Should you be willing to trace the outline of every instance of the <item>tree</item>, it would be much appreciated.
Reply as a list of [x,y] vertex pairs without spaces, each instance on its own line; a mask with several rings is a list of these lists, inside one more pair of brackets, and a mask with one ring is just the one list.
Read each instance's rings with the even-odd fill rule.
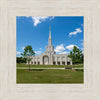
[[74,64],[79,63],[83,63],[83,56],[84,56],[81,50],[75,46],[74,45],[73,49],[68,56],[69,57],[72,59],[72,63]]
[[29,71],[30,69],[30,61],[32,60],[32,56],[36,55],[35,54],[35,53],[32,48],[32,46],[28,45],[24,48],[24,52],[20,54],[24,57],[24,59],[25,57],[28,62],[29,66]]
[[17,63],[20,63],[18,64],[22,63],[26,63],[26,58],[20,57],[16,57]]

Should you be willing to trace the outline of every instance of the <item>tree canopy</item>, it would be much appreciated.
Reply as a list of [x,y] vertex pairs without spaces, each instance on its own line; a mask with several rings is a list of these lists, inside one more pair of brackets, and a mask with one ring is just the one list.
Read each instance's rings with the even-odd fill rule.
[[73,65],[74,64],[79,63],[83,63],[83,56],[84,56],[81,50],[75,46],[74,46],[72,51],[70,53],[68,57],[70,57],[72,60]]
[[19,64],[22,63],[26,63],[26,58],[20,57],[16,57],[17,64],[18,62]]
[[31,45],[27,45],[24,49],[24,52],[20,54],[23,56],[23,57],[27,59],[28,63],[31,61],[33,55],[34,57],[35,53],[33,50]]

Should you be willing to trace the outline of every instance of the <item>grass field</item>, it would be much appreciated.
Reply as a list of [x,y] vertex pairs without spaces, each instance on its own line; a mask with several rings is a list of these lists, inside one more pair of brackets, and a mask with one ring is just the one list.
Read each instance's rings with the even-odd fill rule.
[[[79,64],[77,65],[30,65],[31,68],[60,68],[69,67],[78,68],[82,68],[83,66],[83,64]],[[29,65],[25,64],[17,64],[17,67],[27,67],[28,69]]]
[[[33,69],[30,71],[29,71],[26,69],[17,69],[17,83],[83,83],[84,77],[83,78],[84,72],[82,69],[74,70],[58,69]],[[55,65],[31,65],[31,67],[36,68],[62,68],[65,66]],[[17,64],[17,67],[27,67],[28,69],[28,65],[22,64]],[[83,67],[83,65],[78,66],[77,64],[77,67]],[[70,67],[74,67],[76,66],[72,66]]]

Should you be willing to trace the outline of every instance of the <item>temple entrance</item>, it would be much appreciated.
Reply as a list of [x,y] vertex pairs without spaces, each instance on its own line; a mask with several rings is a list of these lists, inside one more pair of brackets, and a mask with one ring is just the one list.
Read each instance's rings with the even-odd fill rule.
[[49,57],[47,56],[43,56],[43,63],[44,65],[48,65],[49,63]]
[[53,65],[57,64],[55,63],[57,62],[53,62]]
[[33,63],[36,64],[36,62]]
[[40,62],[38,62],[38,65],[40,65]]
[[70,65],[70,62],[68,60],[67,65]]
[[62,62],[62,65],[65,65],[65,62]]
[[58,65],[60,65],[60,62],[57,62]]

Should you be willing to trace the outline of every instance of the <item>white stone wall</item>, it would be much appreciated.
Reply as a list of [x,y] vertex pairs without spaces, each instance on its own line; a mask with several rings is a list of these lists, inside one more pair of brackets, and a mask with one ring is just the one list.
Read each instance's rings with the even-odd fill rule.
[[[34,57],[33,58],[31,62],[34,62],[32,63],[37,65],[40,64],[40,65],[44,64],[53,65],[55,62],[55,65],[59,65],[60,62],[60,65],[67,65],[67,62],[70,62],[70,65],[72,65],[72,62],[70,58],[68,58],[68,55],[60,54],[51,54],[50,56],[50,53],[44,53],[41,55],[37,55]],[[43,58],[46,56],[49,58],[47,59]],[[47,63],[46,64],[46,62],[47,62]]]

